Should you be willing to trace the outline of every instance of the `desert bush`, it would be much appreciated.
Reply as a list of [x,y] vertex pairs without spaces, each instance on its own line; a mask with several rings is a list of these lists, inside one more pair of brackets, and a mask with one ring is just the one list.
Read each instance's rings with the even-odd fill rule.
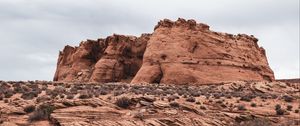
[[79,93],[78,92],[78,90],[75,86],[70,88],[70,93],[75,94]]
[[223,103],[219,105],[222,107],[225,108],[228,107]]
[[240,104],[240,105],[237,106],[238,110],[245,111],[243,110],[247,110],[246,109],[245,105]]
[[32,90],[28,87],[29,86],[23,85],[21,87],[24,94],[24,92],[28,92]]
[[13,92],[19,93],[23,93],[24,92],[20,84],[16,84],[13,89],[15,91]]
[[178,91],[177,89],[177,94],[180,96],[184,95],[186,91],[181,89],[179,89]]
[[89,105],[94,108],[98,107],[98,105],[93,103],[89,104]]
[[68,107],[73,106],[75,105],[69,101],[63,101],[62,104]]
[[186,101],[191,102],[195,102],[196,101],[194,97],[191,96],[191,97],[186,98]]
[[271,97],[273,99],[275,99],[279,97],[276,95],[271,94],[270,98]]
[[3,100],[4,97],[3,94],[0,93],[0,101]]
[[51,95],[52,90],[50,89],[46,89],[45,93],[46,91],[46,95]]
[[61,86],[59,86],[55,87],[52,91],[52,94],[63,94],[67,91],[66,90],[65,88]]
[[201,104],[200,109],[205,110],[206,110],[206,107],[202,105]]
[[24,107],[24,111],[27,113],[30,113],[34,111],[35,110],[35,106],[33,105],[29,105]]
[[65,87],[66,88],[70,88],[72,86],[70,84],[66,84]]
[[224,102],[222,100],[218,100],[217,99],[216,103],[220,104]]
[[4,94],[4,98],[9,98],[14,95],[12,94],[14,93],[9,92],[8,92]]
[[4,99],[4,103],[8,103],[10,101],[8,99]]
[[86,99],[94,97],[93,96],[93,94],[92,94],[86,90],[85,90],[81,92],[79,96],[80,99]]
[[113,95],[116,96],[118,96],[124,93],[123,91],[114,91]]
[[239,99],[242,101],[250,102],[255,96],[253,95],[248,94],[243,96]]
[[32,81],[27,81],[29,85],[30,84],[34,84],[36,82]]
[[171,95],[175,94],[175,91],[171,89],[169,89],[164,92],[167,96],[168,94]]
[[163,92],[163,90],[159,89],[153,89],[153,91],[149,92],[150,95],[154,95],[158,96],[162,94]]
[[229,99],[233,98],[232,97],[231,94],[226,94],[225,97]]
[[166,97],[162,96],[161,95],[160,100],[164,101],[166,99],[164,98]]
[[293,101],[293,97],[286,95],[285,95],[281,98],[285,99],[283,100],[287,102],[292,102]]
[[11,86],[10,85],[6,83],[2,83],[1,85],[0,83],[0,93],[3,93],[10,89]]
[[[5,89],[2,91],[3,93],[5,98],[9,98],[15,94],[15,93],[12,89],[8,88],[9,89]],[[0,92],[0,93],[1,93],[2,92]]]
[[67,97],[67,99],[73,99],[74,97],[74,95],[72,94],[68,94]]
[[29,117],[28,120],[32,122],[32,121],[36,121],[40,120],[49,119],[50,115],[54,110],[55,109],[54,106],[53,106],[49,104],[44,104],[40,105]]
[[54,83],[53,86],[58,86],[58,84],[56,83]]
[[37,93],[35,94],[40,94],[42,91],[42,89],[41,89],[37,87],[38,88],[32,88],[32,90],[30,91]]
[[61,99],[65,98],[65,95],[64,94],[60,94],[59,96]]
[[257,106],[256,103],[251,103],[251,107],[256,107]]
[[285,111],[283,110],[279,104],[276,104],[275,107],[276,115],[283,115]]
[[21,98],[25,100],[29,100],[33,99],[33,98],[38,96],[38,93],[33,91],[29,91],[31,92],[24,92],[21,96]]
[[86,99],[91,98],[89,94],[85,93],[81,93],[78,98],[81,99]]
[[142,94],[142,91],[138,89],[131,89],[130,91],[137,95],[140,94]]
[[220,99],[221,97],[222,96],[218,93],[214,93],[213,95],[215,99]]
[[192,92],[191,90],[191,96],[195,97],[199,97],[201,95],[197,90],[193,90]]
[[38,103],[47,101],[51,100],[50,96],[44,95],[42,96],[40,96],[36,98],[36,100]]
[[48,86],[46,85],[42,85],[41,91],[42,90],[44,91],[48,89]]
[[288,111],[292,111],[293,106],[291,105],[287,105],[287,109]]
[[100,96],[99,92],[94,92],[94,97],[96,97],[96,98]]
[[125,109],[130,107],[131,103],[131,100],[129,98],[125,97],[120,97],[122,98],[118,98],[115,103],[117,106]]
[[101,89],[99,90],[98,90],[100,95],[106,95],[110,92],[109,91],[105,89]]
[[141,112],[137,112],[139,113],[134,114],[133,118],[136,118],[141,120],[144,119],[144,114]]
[[281,105],[277,104],[275,106],[275,110],[281,109]]
[[188,96],[189,95],[185,94],[184,93],[183,98],[187,98]]
[[175,95],[171,95],[167,97],[167,98],[169,102],[174,101],[174,100],[179,98],[179,97]]
[[271,125],[270,121],[269,121],[265,119],[254,118],[254,119],[242,122],[241,124],[235,125],[238,126],[271,126]]
[[276,109],[276,115],[283,115],[285,111],[284,110],[280,108],[281,109]]
[[172,107],[177,108],[180,106],[179,103],[175,102],[171,102],[168,104]]

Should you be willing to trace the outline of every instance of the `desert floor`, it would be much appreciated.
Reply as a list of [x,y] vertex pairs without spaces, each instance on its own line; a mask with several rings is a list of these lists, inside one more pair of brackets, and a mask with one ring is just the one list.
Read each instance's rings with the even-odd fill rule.
[[22,81],[18,82],[8,81],[0,81],[0,126],[13,126],[17,125],[22,126],[34,125],[39,126],[55,125],[68,126],[134,126],[214,126],[241,125],[245,126],[249,125],[257,126],[280,125],[285,126],[296,125],[300,125],[300,82],[247,82],[243,81],[231,82],[226,82],[217,84],[195,85],[178,85],[148,84],[132,85],[121,83],[107,83],[103,84],[93,83],[65,83],[41,81]]

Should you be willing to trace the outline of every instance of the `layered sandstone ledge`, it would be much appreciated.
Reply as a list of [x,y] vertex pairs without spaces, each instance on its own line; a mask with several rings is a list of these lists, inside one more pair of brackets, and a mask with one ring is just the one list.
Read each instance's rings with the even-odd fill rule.
[[242,81],[228,82],[217,85],[199,85],[195,86],[189,85],[142,84],[111,83],[69,82],[26,81],[12,81],[6,82],[0,80],[0,126],[276,126],[300,126],[300,83],[271,82],[249,82]]
[[152,34],[143,34],[139,37],[120,35],[115,34],[104,39],[82,41],[79,47],[75,47],[67,46],[60,52],[57,64],[57,69],[55,74],[54,81],[102,82],[120,82],[143,83],[187,84],[193,84],[216,83],[230,81],[255,80],[260,81],[274,81],[273,71],[270,69],[264,49],[257,44],[258,39],[254,37],[243,34],[234,35],[230,34],[211,31],[208,25],[199,23],[193,20],[187,20],[179,18],[176,22],[166,19],[161,21],[156,25]]

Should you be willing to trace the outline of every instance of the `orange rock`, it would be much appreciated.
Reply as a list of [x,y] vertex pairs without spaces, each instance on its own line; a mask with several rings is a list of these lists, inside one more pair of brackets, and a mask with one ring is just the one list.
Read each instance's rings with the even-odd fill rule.
[[128,36],[120,35],[116,35],[110,36],[105,39],[99,39],[96,41],[92,40],[88,40],[81,43],[79,47],[75,47],[66,46],[64,50],[60,52],[57,65],[57,69],[55,74],[54,81],[80,81],[87,82],[85,81],[100,82],[111,82],[120,81],[128,78],[132,78],[136,73],[139,69],[142,64],[142,60],[145,48],[150,35],[148,34],[144,34],[140,37]]
[[225,33],[216,32],[209,30],[209,26],[201,23],[197,23],[193,20],[187,20],[179,18],[176,22],[166,19],[161,21],[156,25],[152,34],[144,34],[140,37],[117,35],[110,36],[105,39],[100,39],[96,41],[89,40],[81,43],[79,47],[74,47],[66,46],[64,50],[60,53],[58,61],[57,70],[54,79],[56,81],[81,81],[104,82],[115,82],[148,83],[185,84],[192,84],[217,83],[227,81],[252,80],[257,80],[274,81],[273,71],[269,67],[264,49],[257,44],[258,39],[254,37],[243,34],[234,35]]

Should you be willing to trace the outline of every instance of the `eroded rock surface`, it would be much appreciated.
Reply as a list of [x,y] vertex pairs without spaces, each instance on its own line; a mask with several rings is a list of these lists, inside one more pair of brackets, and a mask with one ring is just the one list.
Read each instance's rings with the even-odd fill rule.
[[256,80],[259,81],[273,81],[274,77],[273,73],[268,64],[265,50],[257,44],[258,40],[257,38],[243,34],[234,35],[230,34],[211,31],[208,25],[199,23],[193,20],[187,20],[179,18],[176,22],[166,19],[161,21],[156,25],[152,34],[144,34],[140,37],[118,35],[114,35],[104,39],[99,39],[96,41],[89,40],[81,43],[79,47],[75,47],[66,46],[59,56],[56,73],[54,79],[56,81],[111,82],[151,83],[180,84],[197,84],[216,83],[228,81]]
[[143,55],[150,35],[148,34],[144,34],[140,37],[128,36],[120,35],[116,35],[110,36],[105,39],[99,39],[96,41],[92,40],[88,40],[81,43],[79,47],[66,46],[62,52],[60,52],[57,65],[57,69],[55,74],[54,81],[78,81],[89,82],[87,81],[96,82],[110,82],[123,81],[132,78],[136,73],[139,69],[142,64]]

